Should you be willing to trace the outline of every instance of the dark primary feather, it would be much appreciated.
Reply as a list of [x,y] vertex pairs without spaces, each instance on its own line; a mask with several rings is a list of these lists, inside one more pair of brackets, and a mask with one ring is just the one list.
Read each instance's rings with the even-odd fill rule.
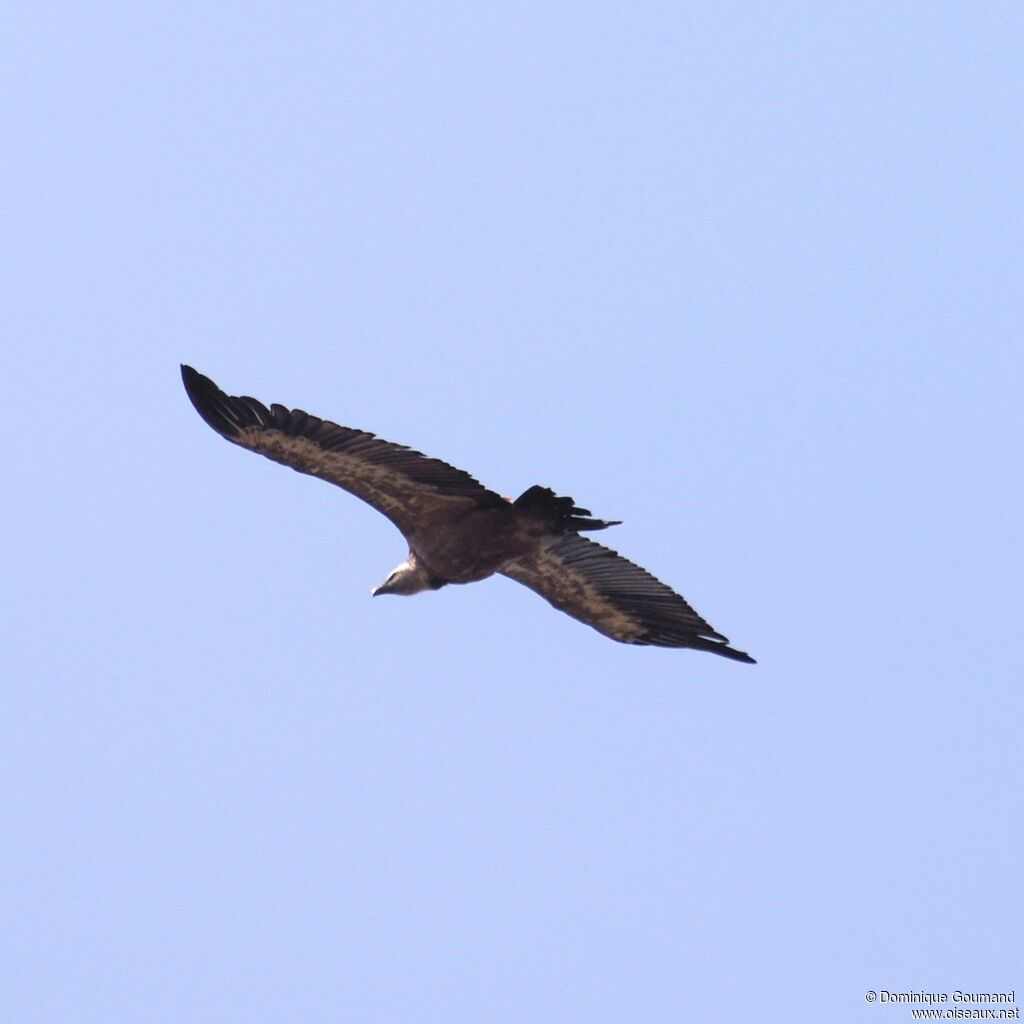
[[370,433],[346,427],[276,404],[269,407],[248,396],[228,396],[211,380],[184,364],[181,369],[185,389],[201,418],[226,439],[299,471],[329,481],[360,497],[388,517],[407,536],[420,516],[444,507],[498,507],[508,505],[502,497],[484,487],[468,473],[402,445],[385,441]]
[[645,570],[613,551],[573,533],[531,558],[518,560],[505,566],[501,573],[534,590],[550,602],[553,606],[618,641],[631,644],[696,648],[748,663],[755,662],[749,655],[729,647],[727,638],[716,631],[692,609],[684,599]]

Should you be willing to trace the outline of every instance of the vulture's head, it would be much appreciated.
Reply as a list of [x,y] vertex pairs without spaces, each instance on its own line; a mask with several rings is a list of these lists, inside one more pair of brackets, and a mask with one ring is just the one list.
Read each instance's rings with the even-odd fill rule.
[[412,557],[395,568],[383,583],[371,591],[372,596],[377,596],[385,594],[394,594],[408,596],[427,590],[437,590],[446,582],[431,575],[426,569],[418,565]]

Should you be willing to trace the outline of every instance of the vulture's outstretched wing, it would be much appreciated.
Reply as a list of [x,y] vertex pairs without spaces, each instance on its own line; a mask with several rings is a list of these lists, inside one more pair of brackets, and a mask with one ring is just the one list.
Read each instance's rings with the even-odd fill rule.
[[192,403],[209,426],[230,441],[299,471],[328,481],[356,495],[385,515],[408,537],[416,522],[429,521],[433,513],[461,507],[472,508],[507,506],[507,502],[465,472],[409,448],[379,439],[370,433],[345,427],[274,403],[268,408],[250,396],[229,397],[211,380],[183,364],[181,376]]
[[578,535],[569,535],[531,558],[509,563],[499,571],[537,592],[556,608],[589,625],[610,638],[630,644],[696,648],[748,663],[755,662],[748,654],[729,648],[727,638],[713,630],[681,597],[646,571],[613,551]]

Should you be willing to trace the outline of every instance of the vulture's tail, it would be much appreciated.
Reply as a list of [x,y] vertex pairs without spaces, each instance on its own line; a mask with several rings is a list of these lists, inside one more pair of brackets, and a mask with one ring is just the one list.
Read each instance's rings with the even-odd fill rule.
[[591,518],[591,511],[575,506],[573,498],[556,496],[551,489],[535,485],[526,490],[514,503],[514,507],[521,510],[551,517],[558,531],[570,532],[600,530],[615,525],[619,525],[619,521],[607,521]]

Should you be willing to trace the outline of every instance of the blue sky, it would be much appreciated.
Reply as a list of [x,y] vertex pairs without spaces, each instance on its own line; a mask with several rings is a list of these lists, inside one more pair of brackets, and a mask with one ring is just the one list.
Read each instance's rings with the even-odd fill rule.
[[[1020,856],[1022,13],[1018,4],[458,4],[16,5],[3,31],[0,283],[7,407],[3,736],[3,1019],[14,1021],[460,1021],[897,1020],[910,1011],[864,1003],[865,990],[1024,990]],[[503,494],[544,483],[621,525],[602,538],[664,579],[760,664],[613,644],[504,578],[406,600],[368,596],[406,552],[391,524],[348,495],[224,444],[193,413],[177,373],[185,360],[226,387],[375,432],[460,465]]]

